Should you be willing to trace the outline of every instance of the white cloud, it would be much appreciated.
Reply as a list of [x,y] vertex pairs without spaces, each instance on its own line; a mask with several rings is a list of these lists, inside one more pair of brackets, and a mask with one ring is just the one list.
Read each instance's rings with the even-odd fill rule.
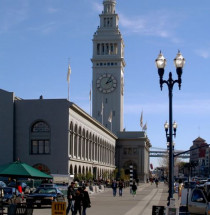
[[52,14],[57,12],[58,10],[55,8],[50,7],[50,8],[47,9],[48,13]]
[[[12,29],[16,26],[25,21],[28,17],[28,10],[29,8],[28,1],[21,1],[21,4],[19,4],[19,7],[15,7],[15,5],[10,6],[10,5],[7,5],[7,2],[3,5],[2,4],[2,8],[0,8],[0,33],[4,33],[7,32]],[[8,9],[4,9],[4,7],[6,8]],[[9,1],[8,3],[9,4]]]
[[51,22],[37,27],[31,27],[27,30],[34,31],[40,32],[44,34],[48,34],[52,32],[56,29],[56,24],[55,22]]
[[202,49],[197,50],[195,51],[197,55],[198,55],[203,58],[206,59],[210,58],[210,49],[207,50],[206,48],[206,50]]
[[178,22],[177,20],[176,24],[171,20],[175,18],[174,17],[166,12],[158,12],[150,13],[143,16],[129,17],[129,18],[124,14],[119,14],[120,20],[120,25],[122,26],[122,30],[124,30],[126,34],[138,34],[148,36],[152,36],[171,39],[170,40],[175,43],[181,42],[180,41],[176,36],[174,33],[177,27]]
[[97,12],[100,13],[103,11],[103,5],[100,3],[96,2],[92,2],[93,9]]

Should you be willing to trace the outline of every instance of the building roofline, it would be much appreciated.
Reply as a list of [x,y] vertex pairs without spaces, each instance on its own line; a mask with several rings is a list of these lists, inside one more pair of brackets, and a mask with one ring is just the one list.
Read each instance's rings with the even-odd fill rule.
[[80,114],[86,119],[90,121],[95,125],[105,132],[106,133],[111,136],[115,139],[118,139],[118,137],[103,125],[95,119],[82,109],[74,103],[69,101],[68,101],[70,104],[70,108]]

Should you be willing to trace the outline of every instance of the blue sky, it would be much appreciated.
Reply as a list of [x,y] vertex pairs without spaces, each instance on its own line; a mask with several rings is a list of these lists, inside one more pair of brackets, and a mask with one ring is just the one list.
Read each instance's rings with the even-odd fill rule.
[[[168,79],[168,73],[172,71],[174,80],[177,78],[173,61],[179,49],[187,61],[183,71],[181,91],[176,84],[173,91],[173,119],[178,123],[177,136],[175,140],[175,149],[189,150],[193,140],[200,136],[210,143],[210,83],[210,30],[209,26],[210,14],[210,0],[204,0],[200,1],[184,0],[171,1],[165,0],[160,1],[152,0],[135,0],[129,1],[117,0],[116,11],[119,15],[120,21],[119,25],[125,44],[125,59],[126,63],[125,72],[124,125],[127,131],[136,131],[140,130],[139,122],[142,109],[144,123],[147,122],[147,133],[153,147],[166,148],[166,139],[163,125],[168,118],[168,90],[166,84],[160,92],[158,73],[154,63],[160,49],[167,60],[164,79]],[[15,95],[24,99],[37,99],[42,94],[46,99],[55,98],[67,98],[68,90],[66,78],[69,59],[71,64],[72,72],[70,79],[70,99],[89,113],[89,93],[92,77],[91,59],[92,55],[92,39],[99,23],[99,14],[103,9],[101,0],[35,0],[0,0],[0,88],[8,91],[15,92]]]

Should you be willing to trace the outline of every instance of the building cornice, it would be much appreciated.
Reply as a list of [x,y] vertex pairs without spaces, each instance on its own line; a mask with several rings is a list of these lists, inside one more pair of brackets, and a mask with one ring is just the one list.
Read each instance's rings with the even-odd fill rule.
[[113,138],[116,139],[118,139],[118,137],[108,129],[95,119],[91,116],[78,106],[75,103],[69,102],[70,104],[70,108],[74,111],[82,116],[96,126],[109,135]]

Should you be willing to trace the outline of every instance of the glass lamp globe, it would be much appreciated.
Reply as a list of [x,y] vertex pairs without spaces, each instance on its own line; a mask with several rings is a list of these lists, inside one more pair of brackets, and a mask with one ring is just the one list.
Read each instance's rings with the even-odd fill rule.
[[176,68],[183,68],[185,64],[185,60],[180,51],[179,50],[175,59],[174,58],[174,63]]
[[156,65],[158,69],[164,69],[166,65],[166,60],[162,54],[161,51],[160,52],[156,60],[155,61]]
[[169,127],[169,125],[167,121],[166,121],[164,125],[165,130],[167,130]]

